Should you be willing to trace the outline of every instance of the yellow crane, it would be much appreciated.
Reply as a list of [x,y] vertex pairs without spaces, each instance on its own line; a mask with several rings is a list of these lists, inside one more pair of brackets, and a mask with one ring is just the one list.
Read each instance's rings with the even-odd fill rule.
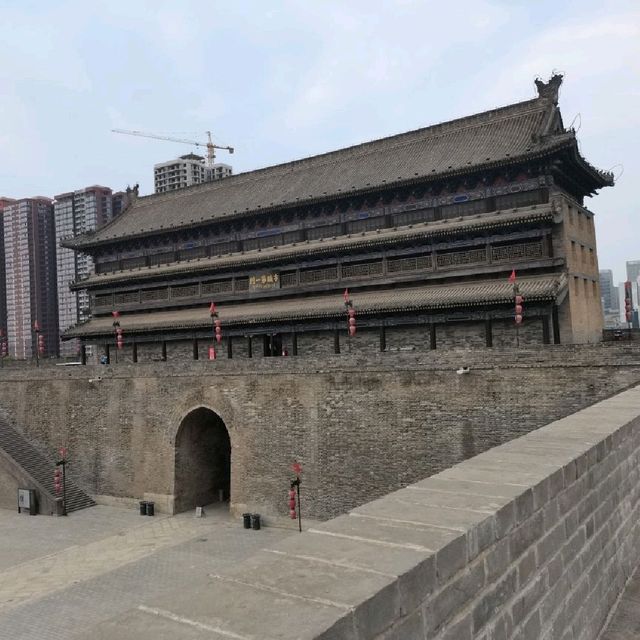
[[200,142],[191,140],[160,135],[133,130],[113,129],[110,131],[117,133],[175,142],[197,146],[206,148],[207,152],[207,167],[213,167],[215,160],[215,149],[227,150],[230,154],[234,154],[234,148],[229,146],[220,146],[213,143],[210,130],[205,132],[208,138],[208,142]]

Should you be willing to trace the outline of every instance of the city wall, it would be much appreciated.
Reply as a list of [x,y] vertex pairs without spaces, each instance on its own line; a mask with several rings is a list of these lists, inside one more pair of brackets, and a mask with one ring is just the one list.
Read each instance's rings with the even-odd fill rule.
[[[223,632],[225,637],[312,640],[596,640],[611,609],[640,560],[640,387],[636,387],[411,485],[261,551],[245,561],[211,576],[207,591],[184,590],[153,603],[165,619],[177,611],[188,611],[189,624]],[[127,614],[101,624],[89,634],[132,637],[149,627],[150,613],[134,609]]]
[[[10,367],[0,370],[0,407],[33,443],[53,456],[61,444],[68,446],[73,478],[97,498],[130,504],[139,499],[154,499],[159,510],[173,511],[176,436],[182,420],[195,408],[207,406],[224,420],[231,439],[231,506],[237,511],[261,512],[267,520],[287,517],[286,495],[294,459],[303,463],[303,516],[319,520],[333,517],[567,415],[640,382],[640,348],[635,345],[612,343],[587,346],[550,346],[533,350],[486,349],[439,352],[383,353],[366,356],[341,355],[318,358],[268,358],[250,361],[196,361],[75,367]],[[469,367],[469,373],[455,373],[461,367]]]

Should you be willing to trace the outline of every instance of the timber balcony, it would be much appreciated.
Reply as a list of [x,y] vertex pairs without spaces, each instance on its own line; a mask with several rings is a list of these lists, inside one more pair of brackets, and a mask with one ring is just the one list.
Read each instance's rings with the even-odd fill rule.
[[[363,281],[371,284],[414,279],[417,274],[429,274],[434,277],[469,268],[525,264],[547,261],[553,256],[548,236],[522,242],[497,245],[486,245],[474,248],[460,249],[403,257],[387,257],[355,263],[344,261],[317,268],[283,268],[276,274],[275,291],[302,289],[306,290],[346,285]],[[130,309],[139,306],[170,306],[193,300],[208,299],[213,295],[225,297],[246,296],[250,289],[250,277],[246,275],[211,280],[204,278],[200,281],[159,287],[139,288],[127,291],[92,295],[92,309],[97,312],[113,309]]]

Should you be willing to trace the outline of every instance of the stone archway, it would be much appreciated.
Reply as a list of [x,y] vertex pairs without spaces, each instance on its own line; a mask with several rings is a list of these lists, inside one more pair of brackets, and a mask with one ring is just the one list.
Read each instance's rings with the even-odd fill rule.
[[213,502],[230,501],[231,447],[229,433],[221,417],[213,411],[205,407],[199,407],[186,415],[179,426],[175,442],[175,459],[174,512],[178,513]]

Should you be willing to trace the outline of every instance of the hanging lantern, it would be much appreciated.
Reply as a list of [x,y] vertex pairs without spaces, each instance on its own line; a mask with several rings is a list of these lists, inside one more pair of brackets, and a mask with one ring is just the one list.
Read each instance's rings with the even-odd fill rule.
[[38,334],[38,343],[37,345],[39,354],[42,355],[45,353],[45,339],[44,335],[40,334]]
[[520,325],[523,320],[523,305],[524,299],[522,295],[516,293],[515,298],[515,304],[514,311],[515,313],[514,318],[516,325]]
[[61,483],[61,474],[60,470],[57,466],[54,471],[54,488],[56,493],[60,493],[62,488]]
[[216,315],[217,315],[216,307],[214,302],[211,302],[210,305],[209,310],[210,314],[212,317]]
[[215,347],[213,345],[208,347],[208,359],[211,360],[215,360],[217,356],[216,353]]
[[40,324],[38,320],[35,320],[33,326],[35,332],[39,332],[40,330]]
[[356,335],[356,327],[354,326],[349,326],[349,335],[352,337]]

